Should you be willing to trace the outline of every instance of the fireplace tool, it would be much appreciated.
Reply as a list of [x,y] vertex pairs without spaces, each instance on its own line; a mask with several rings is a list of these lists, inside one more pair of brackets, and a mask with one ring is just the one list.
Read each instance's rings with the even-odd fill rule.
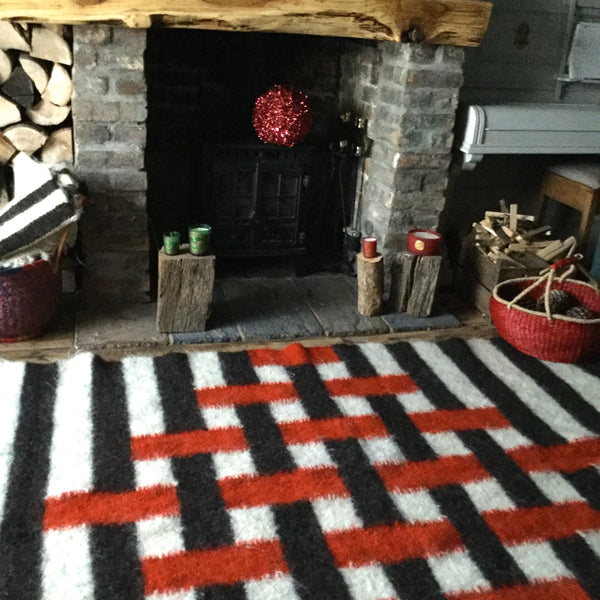
[[[347,262],[353,263],[356,255],[360,251],[361,243],[361,236],[359,220],[360,210],[360,204],[362,197],[364,177],[363,179],[364,160],[367,153],[369,140],[366,136],[366,120],[360,117],[356,117],[353,121],[353,126],[347,143],[349,147],[349,154],[358,160],[355,170],[356,177],[359,181],[359,186],[355,194],[352,209],[352,219],[349,225],[344,221],[344,246]],[[353,118],[348,112],[342,115],[342,120],[347,119],[349,122]]]

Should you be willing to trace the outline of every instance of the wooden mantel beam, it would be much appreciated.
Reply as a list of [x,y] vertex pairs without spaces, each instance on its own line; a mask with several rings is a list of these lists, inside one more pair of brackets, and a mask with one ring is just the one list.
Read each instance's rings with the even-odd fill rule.
[[0,20],[6,20],[62,24],[104,23],[139,28],[147,28],[156,26],[241,31],[263,31],[400,41],[412,41],[461,46],[478,46],[488,26],[492,3],[480,0],[151,0],[25,0],[1,0],[0,5]]

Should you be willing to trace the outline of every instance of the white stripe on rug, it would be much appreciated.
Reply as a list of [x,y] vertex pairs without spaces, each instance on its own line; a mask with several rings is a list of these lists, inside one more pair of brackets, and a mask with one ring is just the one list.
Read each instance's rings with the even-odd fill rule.
[[470,347],[478,358],[500,379],[514,392],[525,405],[557,433],[569,441],[587,437],[593,437],[593,433],[579,423],[557,402],[530,377],[520,369],[498,349],[493,345],[484,340],[473,339],[467,342]]
[[[71,359],[59,362],[59,373],[54,412],[54,426],[50,456],[50,466],[47,496],[56,496],[75,491],[90,491],[93,487],[93,438],[91,408],[92,379],[91,354],[80,354]],[[73,597],[74,591],[80,600],[94,599],[94,585],[89,542],[89,526],[80,526],[44,532],[43,541],[42,576],[43,598],[47,600]]]
[[[122,360],[122,369],[126,392],[131,437],[159,435],[165,433],[166,429],[159,389],[154,368],[154,363],[152,357],[132,356]],[[141,559],[153,556],[164,556],[185,551],[182,522],[179,515],[158,515],[135,522],[138,546],[138,553]],[[177,486],[169,458],[134,461],[136,481],[136,489],[159,485]],[[194,590],[185,590],[168,596],[169,600],[195,600]],[[166,596],[162,594],[152,594],[145,597],[152,600],[158,600]]]
[[600,389],[598,389],[598,379],[575,364],[555,363],[547,361],[543,363],[554,372],[557,376],[565,381],[570,386],[586,401],[590,404],[598,411],[600,411]]
[[2,399],[0,403],[0,523],[2,523],[10,469],[12,464],[13,454],[13,442],[19,416],[19,412],[21,389],[25,368],[25,363],[19,362],[0,361],[0,381],[2,381]]
[[47,495],[51,497],[74,491],[87,491],[93,489],[92,444],[91,391],[92,383],[91,354],[79,354],[72,359],[59,362],[59,374],[54,411],[54,427],[50,457],[50,466]]
[[414,349],[421,358],[441,380],[451,393],[455,395],[467,408],[489,407],[493,406],[491,400],[476,387],[469,378],[443,351],[437,344],[430,342],[420,341],[410,342]]

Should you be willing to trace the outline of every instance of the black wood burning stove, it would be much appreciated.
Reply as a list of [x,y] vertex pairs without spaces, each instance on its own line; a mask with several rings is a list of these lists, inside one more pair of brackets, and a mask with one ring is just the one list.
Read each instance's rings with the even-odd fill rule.
[[204,145],[202,155],[201,190],[205,218],[212,226],[212,243],[216,254],[223,256],[249,256],[288,255],[303,252],[306,248],[308,227],[313,200],[320,176],[319,166],[324,161],[322,152],[310,145],[291,148],[266,145],[262,143],[221,143]]

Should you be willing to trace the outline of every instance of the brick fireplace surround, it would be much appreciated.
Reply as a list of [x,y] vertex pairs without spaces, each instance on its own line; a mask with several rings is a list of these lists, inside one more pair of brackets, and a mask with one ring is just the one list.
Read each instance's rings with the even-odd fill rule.
[[[88,205],[81,224],[82,244],[86,259],[82,293],[88,301],[136,302],[149,300],[149,242],[146,207],[148,190],[144,156],[146,142],[147,88],[144,69],[146,31],[121,27],[84,25],[73,27],[73,111],[76,171],[88,187]],[[379,237],[379,248],[387,257],[405,248],[406,233],[413,227],[436,228],[444,204],[459,89],[462,83],[463,49],[456,47],[347,40],[341,62],[341,80],[338,99],[340,111],[349,110],[366,118],[372,146],[364,165],[361,206],[361,232]]]

